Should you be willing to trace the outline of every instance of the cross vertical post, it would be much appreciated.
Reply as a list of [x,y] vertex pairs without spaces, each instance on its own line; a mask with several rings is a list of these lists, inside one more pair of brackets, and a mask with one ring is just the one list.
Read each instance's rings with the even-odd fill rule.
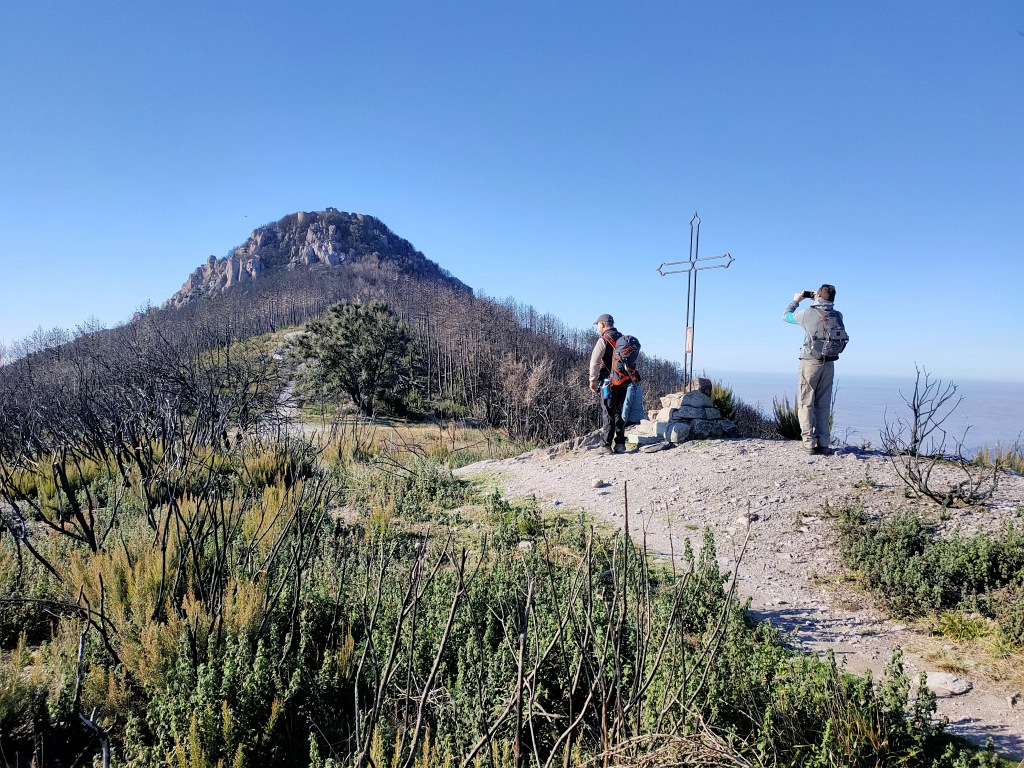
[[[662,276],[685,272],[688,278],[687,295],[685,344],[683,366],[684,388],[688,386],[693,377],[693,356],[698,272],[705,269],[726,268],[735,260],[729,253],[712,257],[699,257],[699,235],[701,220],[696,211],[690,221],[690,240],[689,259],[685,261],[663,262],[657,269]],[[678,269],[664,269],[679,265]],[[718,262],[700,264],[698,262]]]

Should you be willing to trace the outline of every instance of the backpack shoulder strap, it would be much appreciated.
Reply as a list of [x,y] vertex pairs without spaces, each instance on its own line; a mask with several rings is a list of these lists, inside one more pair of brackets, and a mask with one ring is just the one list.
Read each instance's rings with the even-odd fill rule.
[[818,306],[813,306],[810,308],[815,310],[819,316],[819,320],[818,323],[819,327],[823,325],[827,319],[831,314],[831,312]]

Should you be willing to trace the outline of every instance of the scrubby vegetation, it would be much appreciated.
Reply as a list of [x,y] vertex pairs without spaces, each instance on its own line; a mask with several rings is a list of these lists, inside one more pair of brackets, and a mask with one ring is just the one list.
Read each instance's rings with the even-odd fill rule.
[[738,435],[742,437],[766,439],[776,439],[780,436],[778,424],[763,413],[759,408],[749,405],[737,396],[730,385],[722,380],[717,379],[712,381],[712,391],[711,396],[714,407],[726,418],[732,421],[736,426]]
[[1018,441],[1012,445],[1005,446],[998,443],[994,446],[986,445],[979,449],[973,462],[982,467],[1000,466],[1019,474],[1024,474],[1024,453]]
[[947,507],[979,504],[991,498],[996,490],[1002,473],[1021,457],[1019,443],[1007,449],[989,450],[986,445],[973,459],[965,453],[964,442],[966,431],[958,437],[946,430],[945,424],[961,402],[961,398],[955,398],[958,385],[935,378],[925,370],[918,368],[912,393],[903,397],[910,415],[888,419],[880,435],[882,444],[894,468],[910,494],[918,498],[926,498]]
[[796,403],[791,404],[785,395],[781,401],[777,398],[773,400],[774,425],[779,436],[784,439],[791,440],[800,440],[802,435]]
[[[596,529],[585,517],[549,514],[530,501],[513,504],[488,488],[472,488],[452,476],[449,462],[463,449],[508,451],[507,442],[467,439],[453,430],[396,438],[358,420],[322,437],[305,438],[274,420],[269,380],[253,377],[234,400],[217,384],[260,354],[256,349],[204,358],[192,375],[175,381],[164,372],[154,390],[81,390],[72,410],[19,423],[30,442],[9,431],[0,454],[0,489],[5,501],[0,551],[0,753],[7,764],[72,765],[102,759],[133,765],[491,766],[631,764],[968,766],[993,764],[994,757],[950,745],[931,718],[935,700],[903,675],[898,655],[882,681],[847,674],[836,662],[793,655],[770,626],[751,624],[719,567],[710,533],[698,553],[685,552],[681,565],[653,567],[646,553],[615,532]],[[187,393],[213,392],[213,406]]]
[[[5,759],[25,761],[44,750],[52,764],[66,764],[107,747],[118,761],[136,765],[507,765],[586,764],[602,755],[613,760],[712,760],[734,765],[870,765],[902,759],[917,765],[982,765],[986,757],[943,756],[939,728],[930,721],[933,700],[903,677],[897,657],[881,685],[845,673],[833,661],[792,656],[768,626],[750,626],[717,564],[712,538],[678,570],[652,569],[644,553],[620,536],[596,530],[583,518],[545,515],[534,503],[510,504],[495,493],[473,491],[435,463],[391,452],[345,467],[316,458],[315,446],[288,440],[203,453],[163,484],[173,490],[157,503],[146,502],[142,483],[120,485],[121,503],[104,544],[94,551],[71,537],[31,532],[20,542],[5,535],[2,546],[4,651],[0,724]],[[37,554],[19,559],[19,546],[30,538]],[[19,490],[28,498],[44,493],[42,482]]]
[[734,394],[732,387],[720,379],[714,379],[712,383],[711,399],[715,408],[719,411],[723,418],[730,419],[734,419],[736,408],[740,401]]
[[318,389],[335,401],[342,395],[347,396],[362,415],[373,416],[379,401],[391,402],[391,410],[404,409],[404,402],[411,384],[410,338],[407,328],[381,300],[365,304],[341,302],[329,308],[324,317],[310,321],[297,341],[297,347],[306,364],[306,378],[311,389]]
[[845,509],[840,511],[841,551],[846,561],[867,587],[882,598],[898,616],[938,616],[949,627],[952,613],[989,621],[983,632],[996,632],[1018,649],[1024,646],[1024,533],[1018,525],[1008,524],[996,534],[978,532],[971,536],[941,536],[916,513],[905,513],[873,521],[861,510]]
[[[74,366],[89,366],[92,356],[109,357],[127,349],[142,353],[143,369],[156,350],[141,350],[131,337],[141,335],[163,340],[171,351],[183,344],[202,350],[221,349],[254,338],[266,338],[300,329],[312,321],[313,327],[333,326],[330,308],[337,305],[368,308],[384,301],[387,311],[370,313],[402,328],[402,366],[384,393],[360,380],[361,367],[342,382],[329,367],[313,388],[295,390],[313,404],[320,395],[347,390],[362,409],[383,416],[469,420],[504,431],[516,441],[554,443],[587,433],[600,423],[600,402],[587,388],[587,365],[596,336],[593,329],[568,328],[561,320],[510,300],[499,301],[470,293],[463,285],[407,275],[388,262],[367,256],[340,269],[279,271],[259,281],[241,284],[222,296],[199,298],[179,308],[148,309],[130,324],[109,330],[83,328],[77,339],[64,332],[40,333],[12,350],[20,357],[0,376],[26,390],[60,383]],[[655,408],[660,395],[677,390],[682,378],[678,364],[641,354],[646,408]],[[328,360],[328,365],[351,362],[345,355]],[[319,404],[337,407],[338,400]]]

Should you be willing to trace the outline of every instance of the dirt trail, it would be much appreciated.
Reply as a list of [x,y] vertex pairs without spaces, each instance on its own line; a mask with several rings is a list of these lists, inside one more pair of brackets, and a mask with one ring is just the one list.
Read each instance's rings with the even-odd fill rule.
[[[753,612],[786,632],[795,646],[817,653],[829,648],[854,672],[872,669],[877,680],[882,674],[896,644],[903,648],[905,672],[915,681],[919,672],[940,673],[943,667],[957,669],[957,676],[972,684],[967,694],[939,693],[939,715],[949,718],[949,730],[981,744],[991,737],[1000,754],[1024,759],[1024,702],[1019,701],[1020,684],[971,658],[970,652],[891,619],[844,581],[833,524],[823,515],[826,501],[830,506],[858,505],[870,513],[888,514],[920,503],[909,500],[887,457],[879,453],[849,449],[824,458],[804,454],[798,443],[744,439],[690,443],[661,452],[600,456],[591,450],[538,450],[509,460],[481,462],[458,470],[459,476],[492,478],[509,498],[533,495],[554,507],[583,509],[620,528],[624,521],[624,500],[628,493],[631,534],[659,557],[669,558],[687,537],[698,550],[705,525],[714,531],[721,565],[730,567],[749,526],[749,543],[739,569],[739,591],[752,598]],[[994,499],[984,507],[953,511],[943,528],[970,534],[979,527],[992,530],[1024,511],[1024,476],[1005,476]],[[920,504],[917,509],[933,519],[938,514],[934,505]]]

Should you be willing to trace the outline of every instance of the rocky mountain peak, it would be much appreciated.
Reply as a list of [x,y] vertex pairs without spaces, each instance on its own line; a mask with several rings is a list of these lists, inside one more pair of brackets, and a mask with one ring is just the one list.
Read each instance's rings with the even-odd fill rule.
[[325,211],[295,213],[254,230],[245,243],[235,248],[225,257],[218,259],[212,256],[192,273],[178,292],[168,300],[167,305],[181,306],[201,296],[215,296],[244,283],[259,280],[279,270],[343,268],[346,264],[373,257],[392,263],[403,274],[442,280],[461,287],[465,286],[419,252],[406,240],[397,236],[382,222],[373,216],[344,212],[328,207]]

